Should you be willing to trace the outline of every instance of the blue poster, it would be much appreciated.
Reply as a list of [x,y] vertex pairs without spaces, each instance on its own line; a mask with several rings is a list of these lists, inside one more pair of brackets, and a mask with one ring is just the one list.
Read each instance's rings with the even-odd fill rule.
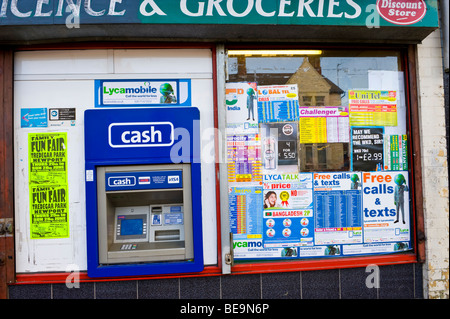
[[21,111],[21,128],[36,127],[47,127],[48,125],[47,108],[22,108]]

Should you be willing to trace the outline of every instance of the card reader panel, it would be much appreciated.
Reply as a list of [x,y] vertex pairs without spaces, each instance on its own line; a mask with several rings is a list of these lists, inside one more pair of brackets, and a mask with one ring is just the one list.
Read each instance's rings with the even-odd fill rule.
[[188,260],[193,257],[192,240],[192,208],[190,188],[185,185],[190,179],[190,166],[182,164],[166,165],[99,167],[97,172],[99,200],[98,218],[99,230],[99,259],[101,264],[109,264],[179,260]]

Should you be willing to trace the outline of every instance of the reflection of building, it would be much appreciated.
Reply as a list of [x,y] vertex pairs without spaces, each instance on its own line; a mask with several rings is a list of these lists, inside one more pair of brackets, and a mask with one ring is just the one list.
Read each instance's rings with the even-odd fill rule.
[[299,92],[299,102],[301,106],[341,106],[341,96],[344,92],[343,90],[319,73],[315,67],[310,63],[308,58],[305,57],[302,64],[292,76],[288,79],[287,84],[297,84]]
[[[332,82],[320,74],[317,67],[313,66],[307,57],[305,57],[302,64],[286,83],[291,84],[297,84],[299,93],[299,104],[302,106],[341,106],[341,96],[345,92]],[[300,171],[315,171],[344,170],[348,169],[348,144],[340,143],[335,143],[319,144],[316,143],[312,144],[300,144]]]
[[299,155],[300,171],[340,171],[349,169],[348,143],[329,143],[323,144],[315,143],[313,144],[300,144]]

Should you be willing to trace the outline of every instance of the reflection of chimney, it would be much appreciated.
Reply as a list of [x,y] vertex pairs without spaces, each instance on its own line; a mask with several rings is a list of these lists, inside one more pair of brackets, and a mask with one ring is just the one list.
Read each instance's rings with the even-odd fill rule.
[[237,57],[237,63],[238,77],[244,77],[247,75],[246,64],[246,58],[244,55],[240,55],[238,56]]

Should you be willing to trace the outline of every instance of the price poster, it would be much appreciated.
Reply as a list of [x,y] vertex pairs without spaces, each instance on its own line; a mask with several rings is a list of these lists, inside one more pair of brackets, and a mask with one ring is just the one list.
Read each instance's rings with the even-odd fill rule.
[[297,84],[292,84],[288,85],[258,86],[258,118],[259,122],[269,122],[292,121],[297,121],[299,114],[298,89]]
[[384,140],[384,170],[408,170],[407,139],[407,135],[385,135]]
[[259,134],[233,134],[227,136],[228,182],[262,182],[261,161],[261,146]]
[[307,210],[268,210],[264,212],[264,232],[263,236],[264,242],[264,247],[287,247],[312,246],[314,241],[313,220],[313,211],[309,209]]
[[383,163],[384,140],[383,135],[384,131],[384,127],[352,127],[352,140],[351,144],[352,150],[352,166],[354,171],[378,171],[383,170],[384,162]]
[[314,202],[315,224],[315,245],[326,245],[362,243],[362,196],[361,173],[357,172],[336,172],[332,173],[314,173]]
[[397,126],[397,91],[377,90],[349,90],[349,106],[350,126]]
[[300,143],[349,143],[349,117],[348,108],[344,106],[326,106],[324,107],[300,107],[300,117],[299,121],[300,131]]
[[313,209],[312,173],[298,173],[296,174],[264,174],[264,212],[263,233],[264,247],[293,247],[313,245],[314,232],[313,229]]
[[30,211],[30,239],[65,238],[69,237],[69,224],[67,166],[67,133],[28,133],[28,140],[29,193]]
[[263,194],[263,188],[260,186],[251,187],[229,187],[229,205],[230,225],[230,229],[233,234],[235,239],[261,238],[262,230],[262,220],[261,216],[263,209],[263,202],[262,198]]

